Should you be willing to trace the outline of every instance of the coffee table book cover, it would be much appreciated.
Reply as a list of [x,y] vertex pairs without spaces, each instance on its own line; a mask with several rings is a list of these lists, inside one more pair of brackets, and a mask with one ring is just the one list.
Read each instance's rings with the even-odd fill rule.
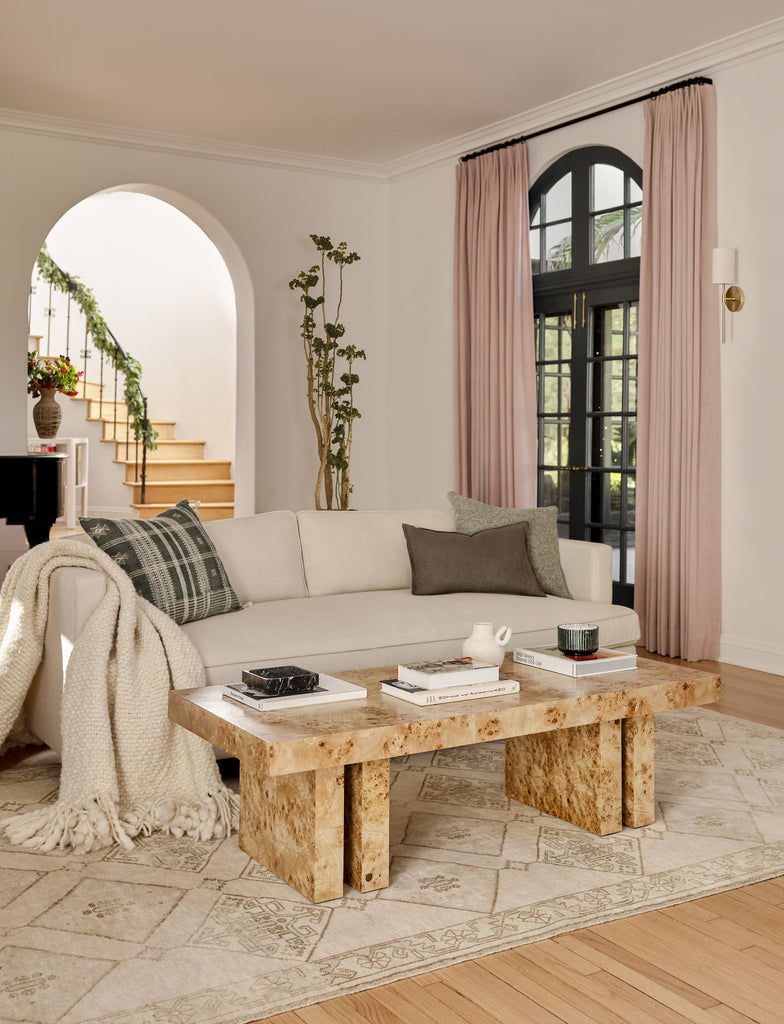
[[530,649],[514,648],[513,659],[515,663],[543,669],[574,677],[579,677],[633,669],[637,667],[637,654],[601,648],[593,655],[576,658],[564,654],[555,646],[545,646]]
[[224,696],[254,709],[270,711],[333,702],[365,698],[368,692],[365,688],[325,674],[320,672],[318,686],[309,692],[279,696],[270,695],[260,692],[258,688],[243,682],[225,684],[222,691]]
[[497,665],[467,657],[461,657],[445,660],[433,660],[397,665],[397,677],[399,681],[411,683],[426,689],[435,689],[455,685],[496,682],[499,678],[499,669]]
[[435,689],[428,689],[399,680],[382,680],[380,689],[382,693],[422,706],[498,696],[519,692],[519,681],[501,679],[494,683],[472,683]]

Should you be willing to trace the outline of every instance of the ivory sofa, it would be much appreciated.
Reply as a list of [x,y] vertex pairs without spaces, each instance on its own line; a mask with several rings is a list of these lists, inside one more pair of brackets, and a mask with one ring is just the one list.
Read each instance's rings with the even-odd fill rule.
[[[611,549],[605,545],[569,540],[559,541],[562,568],[573,600],[551,596],[541,597],[486,593],[458,593],[418,596],[411,594],[411,569],[402,523],[442,531],[455,531],[454,513],[446,508],[402,511],[278,511],[204,524],[243,606],[240,610],[187,623],[182,627],[201,654],[210,685],[238,681],[243,667],[292,664],[328,672],[431,658],[458,656],[476,620],[512,627],[510,648],[555,642],[557,624],[567,621],[589,621],[599,625],[602,646],[629,646],[639,640],[639,622],[634,610],[611,604]],[[57,568],[52,577],[44,658],[26,703],[27,722],[32,731],[53,749],[60,750],[60,699],[68,654],[104,591],[104,576],[86,568]]]

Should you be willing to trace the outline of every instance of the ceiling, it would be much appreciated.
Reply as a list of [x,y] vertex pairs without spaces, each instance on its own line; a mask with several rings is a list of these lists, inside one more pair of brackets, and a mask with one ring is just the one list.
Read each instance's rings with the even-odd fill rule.
[[135,0],[133,6],[99,0],[2,0],[0,43],[0,108],[233,144],[381,164],[401,158],[776,19],[782,15],[782,0],[658,0],[654,3],[631,0],[559,0],[534,4],[519,0],[221,0]]

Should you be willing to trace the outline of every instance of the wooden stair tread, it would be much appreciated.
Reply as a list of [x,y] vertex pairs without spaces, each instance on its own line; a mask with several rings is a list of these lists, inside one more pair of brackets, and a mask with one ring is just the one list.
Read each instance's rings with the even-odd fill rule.
[[[86,416],[85,419],[88,422],[94,422],[98,423],[113,422],[113,418],[99,417],[92,417]],[[160,424],[167,425],[176,425],[176,420],[150,420],[150,424],[154,427]],[[118,418],[118,424],[120,421]]]
[[[194,478],[190,479],[147,480],[146,485],[147,488],[158,488],[175,486],[179,488],[190,486],[201,486],[214,484],[225,485],[233,484],[235,482],[228,478]],[[122,482],[128,486],[140,486],[140,482],[126,481]]]
[[[207,465],[224,465],[233,461],[230,459],[207,459],[187,458],[183,459],[155,459],[156,467],[194,465],[204,466]],[[119,465],[128,465],[133,466],[137,464],[137,459],[114,459],[113,462]],[[123,441],[118,443],[124,444]]]

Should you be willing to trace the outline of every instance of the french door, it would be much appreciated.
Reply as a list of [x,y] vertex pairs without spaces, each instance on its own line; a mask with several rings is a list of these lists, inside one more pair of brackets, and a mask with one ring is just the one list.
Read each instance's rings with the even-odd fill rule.
[[539,431],[538,476],[540,505],[557,505],[560,536],[607,543],[613,551],[613,602],[633,605],[635,503],[637,367],[637,285],[629,284],[604,287],[584,287],[537,297],[535,304]]

